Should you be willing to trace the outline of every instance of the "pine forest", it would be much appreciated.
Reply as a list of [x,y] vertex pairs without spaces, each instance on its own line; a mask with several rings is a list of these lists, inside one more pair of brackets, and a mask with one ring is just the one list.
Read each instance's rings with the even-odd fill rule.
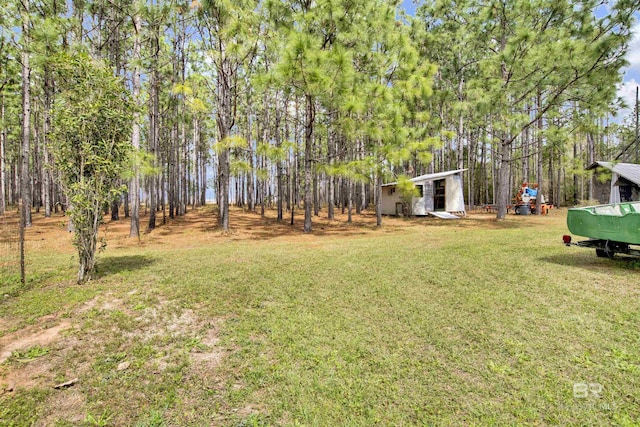
[[[615,119],[622,106],[616,90],[621,81],[638,6],[637,1],[568,0],[423,0],[408,14],[399,0],[150,0],[5,0],[0,2],[0,215],[22,204],[24,224],[29,227],[32,212],[70,210],[73,226],[92,231],[105,215],[130,222],[131,237],[208,202],[218,206],[215,219],[223,231],[229,229],[230,206],[236,205],[263,215],[267,209],[277,210],[278,221],[288,221],[292,212],[304,212],[304,232],[311,232],[315,215],[331,218],[339,211],[357,214],[365,210],[379,213],[381,184],[452,169],[465,169],[464,190],[467,206],[495,205],[499,220],[522,182],[537,182],[550,203],[565,207],[593,199],[593,180],[584,169],[596,160],[638,160],[632,147],[637,137],[636,115]],[[90,272],[93,260],[88,256],[85,269]]]

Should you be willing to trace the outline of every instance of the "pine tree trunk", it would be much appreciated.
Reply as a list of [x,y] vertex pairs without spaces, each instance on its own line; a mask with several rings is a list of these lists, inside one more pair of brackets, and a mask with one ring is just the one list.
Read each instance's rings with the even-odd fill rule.
[[554,146],[550,144],[548,147],[549,149],[549,167],[548,171],[549,189],[549,200],[555,205],[557,205],[558,201],[555,194],[554,171]]
[[[263,219],[265,215],[265,210],[266,188],[266,177],[259,179],[259,189],[260,193],[259,197],[260,203],[260,214]],[[263,171],[266,167],[265,158],[264,156],[260,156],[260,166]],[[264,132],[266,133],[266,122],[265,124],[265,128]],[[266,137],[263,141],[267,141]]]
[[[536,132],[537,142],[537,151],[536,174],[536,179],[538,186],[538,194],[541,200],[543,194],[542,190],[543,172],[543,141],[542,137],[543,125],[543,119],[541,115],[537,121],[536,126],[537,134]],[[536,203],[536,214],[539,215],[542,213],[542,208],[541,203]],[[538,92],[536,101],[539,109],[541,104],[541,94],[542,93]]]
[[382,196],[382,188],[381,190],[382,180],[381,173],[379,170],[376,174],[374,183],[375,187],[375,196],[376,224],[377,228],[382,226],[382,214],[381,210],[382,200],[381,202]]
[[[132,92],[133,100],[137,108],[134,112],[132,131],[132,147],[136,153],[140,148],[141,133],[140,118],[140,113],[141,101],[140,97],[141,87],[141,75],[140,71],[141,51],[141,19],[140,12],[137,10],[133,18],[134,32],[134,41],[132,57],[133,62],[132,83]],[[129,193],[131,200],[130,225],[129,238],[140,237],[140,177],[139,166],[137,162],[134,163],[133,177],[130,183]]]
[[199,134],[199,121],[195,114],[192,123],[192,136],[193,148],[191,152],[190,167],[190,180],[192,183],[190,195],[192,206],[192,210],[196,208],[198,201],[197,197],[199,186],[198,148]]
[[563,201],[562,197],[562,183],[566,181],[566,176],[564,180],[562,178],[564,174],[564,168],[562,164],[561,155],[558,156],[557,175],[556,185],[557,187],[556,194],[556,198],[557,202],[556,203],[558,207],[566,201],[566,195]]
[[475,179],[476,157],[476,143],[475,139],[474,134],[469,134],[468,161],[467,161],[469,170],[468,173],[468,202],[469,210],[475,210]]
[[233,72],[232,65],[227,57],[226,47],[224,43],[220,41],[219,46],[220,51],[219,53],[221,60],[217,67],[218,77],[216,81],[217,125],[220,141],[224,146],[219,150],[218,161],[219,203],[219,223],[225,233],[229,231],[229,200],[230,178],[230,151],[227,142],[233,123],[232,86]]
[[[573,177],[573,204],[576,205],[578,204],[578,179],[579,179],[577,174],[574,170]],[[577,157],[577,144],[575,140],[574,139],[573,148],[573,155],[574,161]]]
[[[327,182],[327,217],[330,221],[335,219],[334,205],[335,191],[335,177],[331,174],[329,174]],[[327,147],[327,154],[329,167],[332,168],[335,162],[334,157],[334,153],[335,133],[332,129],[328,134]]]
[[45,126],[44,145],[43,143],[42,151],[43,161],[45,166],[42,171],[43,177],[42,187],[43,191],[44,203],[44,214],[45,218],[51,218],[51,209],[52,205],[51,200],[51,171],[49,168],[49,157],[48,140],[47,136],[49,133],[49,125],[46,123],[49,122],[49,115],[47,114],[44,120]]
[[[181,140],[182,160],[180,170],[181,172],[179,176],[181,180],[179,212],[180,215],[186,215],[188,204],[188,194],[189,154],[187,136],[187,121],[183,119],[180,120],[181,126]],[[186,75],[186,63],[185,44],[187,36],[186,31],[185,19],[180,19],[180,34],[178,46],[180,47],[180,71],[179,69],[181,81],[184,84]],[[184,96],[182,97],[181,101],[183,116],[186,116],[186,108]]]
[[353,192],[354,184],[350,179],[348,182],[348,224],[352,224],[352,219],[353,199]]
[[[285,196],[282,173],[283,165],[283,160],[278,156],[276,163],[276,176],[277,198],[277,221],[280,222],[283,220],[283,203]],[[280,106],[278,94],[276,94],[275,105],[275,138],[277,147],[281,148],[282,144],[280,127],[282,118],[282,112]]]
[[[464,129],[464,117],[462,111],[461,111],[458,118],[457,141],[457,169],[464,169],[464,147],[463,143]],[[464,90],[464,80],[461,76],[459,83],[458,90],[458,96],[459,102],[464,102],[463,88]],[[465,188],[463,184],[461,188]]]
[[5,98],[4,93],[0,93],[0,126],[3,126],[0,129],[0,215],[4,215],[6,210],[6,194],[5,187],[6,183],[5,164],[6,153],[5,149],[6,143],[6,136],[4,122],[5,124]]
[[500,153],[500,164],[498,173],[499,177],[497,181],[497,219],[501,220],[505,218],[507,209],[509,189],[510,169],[511,142],[505,135],[499,143]]
[[[529,182],[530,176],[529,166],[530,138],[531,130],[528,126],[524,132],[522,148],[522,169],[523,181]],[[530,109],[531,108],[527,107],[528,116],[530,116]]]
[[320,203],[319,196],[319,191],[318,186],[320,181],[316,172],[313,172],[312,184],[313,202],[313,210],[314,216],[319,216]]
[[[593,165],[595,157],[594,153],[595,149],[595,139],[592,132],[590,130],[587,134],[587,143],[588,147],[587,148],[588,166]],[[592,174],[589,174],[587,182],[587,196],[588,200],[594,200],[593,187],[593,179],[594,179]]]
[[[270,123],[269,108],[269,103],[270,101],[266,93],[263,100],[263,115],[261,127],[261,144],[269,144],[270,136],[269,121]],[[261,218],[265,216],[265,205],[267,201],[267,178],[266,173],[258,180],[259,191],[260,211]],[[260,168],[263,172],[267,171],[267,161],[264,155],[260,155],[259,160],[260,164]]]
[[[176,187],[177,174],[176,171],[176,151],[178,142],[177,121],[177,111],[173,108],[173,124],[171,127],[171,134],[168,143],[167,152],[166,175],[168,187],[168,195],[167,195],[169,207],[169,217],[173,219],[175,215]],[[175,86],[175,81],[171,83]]]
[[[159,48],[159,38],[157,24],[154,23],[152,43],[152,59],[150,89],[151,112],[150,117],[149,131],[150,133],[149,150],[156,167],[159,163],[156,157],[159,152],[159,121],[160,117],[159,108]],[[159,195],[160,189],[159,182],[160,176],[152,176],[149,180],[149,216],[148,229],[153,230],[156,226],[156,220],[159,203]]]
[[304,227],[304,232],[308,233],[312,231],[312,207],[313,197],[311,185],[312,185],[312,148],[315,114],[313,100],[312,96],[308,94],[305,97],[306,108],[305,127],[305,143],[304,178],[304,208],[305,212]]
[[[163,171],[160,177],[160,182],[158,192],[159,190],[159,196],[160,208],[162,212],[162,224],[164,225],[166,224],[167,216],[166,209],[167,211],[167,202],[166,204],[167,192],[163,190],[167,187],[167,169],[163,167]],[[163,155],[162,162],[166,162],[168,160],[163,157],[167,155],[164,152]]]
[[111,221],[115,221],[119,220],[119,212],[120,200],[120,196],[119,196],[114,200],[112,201],[111,206]]
[[30,13],[29,6],[30,0],[26,0],[22,2],[24,7],[21,11],[22,19],[22,29],[23,43],[21,51],[22,71],[22,143],[21,158],[20,181],[20,195],[22,202],[22,211],[21,213],[24,227],[30,227],[32,224],[31,209],[32,202],[29,169],[30,145],[30,127],[31,105],[30,79],[31,75],[29,47],[30,49]]
[[255,167],[254,162],[254,145],[252,139],[252,128],[253,124],[251,119],[252,113],[252,105],[251,107],[249,96],[247,96],[247,103],[248,107],[246,133],[245,139],[246,139],[248,147],[248,152],[247,154],[249,162],[249,167],[250,171],[247,175],[247,202],[250,213],[255,211],[255,176],[254,171]]
[[51,160],[49,156],[49,137],[51,121],[50,111],[51,112],[54,89],[54,83],[50,71],[47,66],[44,72],[44,100],[43,123],[43,145],[42,149],[43,161],[44,166],[42,172],[43,179],[42,184],[43,198],[43,202],[45,209],[45,218],[51,217],[53,205],[53,201],[52,193],[53,189],[52,182],[52,173],[50,167]]
[[498,168],[498,154],[495,145],[491,144],[490,147],[491,155],[490,153],[491,159],[491,167],[492,171],[491,178],[492,178],[491,193],[492,204],[497,204],[497,192]]
[[481,196],[483,197],[482,202],[484,204],[488,204],[488,185],[487,178],[486,155],[486,142],[482,142],[481,145],[480,172],[481,170]]
[[[33,134],[32,138],[32,160],[31,164],[33,165],[32,170],[32,205],[36,213],[39,213],[42,205],[42,176],[43,172],[40,159],[40,147],[39,142],[42,138],[39,134],[40,128],[36,125],[32,130]],[[35,113],[33,114],[34,122],[38,123],[40,116],[36,103]]]
[[[223,148],[218,155],[218,170],[219,192],[218,198],[219,200],[219,222],[224,232],[229,231],[229,187],[230,181],[229,177],[230,169],[230,152],[228,148]],[[224,140],[229,136],[225,134],[221,134],[221,140]]]

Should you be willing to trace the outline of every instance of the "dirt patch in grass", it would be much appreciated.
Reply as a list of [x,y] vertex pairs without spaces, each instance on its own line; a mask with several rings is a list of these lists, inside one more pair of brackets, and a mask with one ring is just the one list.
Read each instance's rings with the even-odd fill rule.
[[205,326],[206,330],[201,338],[198,338],[198,345],[194,346],[191,350],[190,356],[193,363],[191,368],[195,373],[199,375],[216,377],[215,371],[220,365],[225,355],[226,351],[220,347],[220,342],[219,333],[224,321],[223,319],[216,319]]
[[47,378],[51,370],[51,366],[49,361],[43,358],[19,364],[16,368],[10,370],[6,373],[0,373],[0,383],[2,386],[2,393],[8,393],[13,392],[19,389],[29,389],[40,386],[44,386]]
[[[75,338],[67,334],[76,330],[74,323],[68,319],[59,319],[55,316],[45,316],[38,320],[37,324],[15,331],[0,338],[0,347],[3,351],[0,355],[0,384],[2,388],[2,394],[34,389],[50,389],[55,385],[70,378],[63,368],[68,355],[68,351],[74,347]],[[63,381],[61,376],[67,375]]]
[[67,320],[63,320],[57,325],[43,328],[42,324],[31,326],[26,328],[4,336],[0,340],[0,348],[2,348],[0,355],[0,364],[5,362],[12,354],[15,350],[23,350],[38,345],[44,347],[49,345],[57,340],[61,332],[68,329],[72,326],[71,322]]
[[74,425],[78,425],[85,421],[86,415],[86,398],[81,392],[76,389],[66,389],[57,392],[49,397],[44,405],[47,410],[41,414],[40,419],[36,425],[39,426],[47,426],[54,425],[58,420],[63,420]]

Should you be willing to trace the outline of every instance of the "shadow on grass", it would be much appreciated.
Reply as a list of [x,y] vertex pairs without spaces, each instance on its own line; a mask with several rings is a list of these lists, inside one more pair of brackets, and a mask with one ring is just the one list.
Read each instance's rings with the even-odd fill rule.
[[556,255],[540,258],[540,261],[551,263],[564,266],[584,268],[590,270],[613,269],[636,270],[640,270],[640,258],[622,255],[616,255],[613,259],[603,258],[598,258],[595,254],[595,250],[587,250],[587,253],[568,253],[565,255]]
[[466,229],[484,229],[488,230],[492,229],[496,230],[503,229],[517,229],[531,227],[531,224],[524,221],[521,222],[513,220],[508,216],[507,219],[500,221],[490,217],[467,216],[459,219],[442,219],[431,216],[423,216],[419,217],[411,217],[401,219],[409,222],[413,222],[418,225],[441,227],[445,226]]
[[517,217],[511,214],[503,221],[496,220],[494,215],[473,213],[458,220],[446,220],[429,216],[419,217],[405,217],[383,216],[381,228],[376,227],[376,214],[370,210],[358,214],[354,212],[352,224],[347,223],[347,216],[337,207],[335,219],[328,220],[326,211],[321,211],[319,216],[313,216],[312,232],[308,234],[303,233],[304,209],[295,209],[294,225],[290,225],[292,212],[286,211],[281,222],[275,218],[276,212],[272,209],[267,209],[264,217],[259,213],[236,207],[231,207],[230,218],[230,231],[224,234],[218,222],[218,212],[215,206],[209,205],[190,211],[186,215],[173,218],[166,217],[166,223],[159,218],[156,228],[145,233],[165,238],[169,237],[176,238],[195,230],[232,240],[269,240],[282,237],[291,237],[295,238],[304,236],[325,237],[349,237],[369,234],[373,232],[377,234],[392,233],[417,227],[435,227],[442,228],[502,230],[528,228],[535,224],[536,216]]
[[[375,226],[375,214],[368,213],[354,214],[352,224],[347,223],[344,215],[340,215],[339,219],[329,220],[324,216],[314,216],[311,235],[318,237],[349,237],[366,234],[371,232],[382,233],[394,233],[404,230],[409,230],[414,227],[446,227],[462,229],[475,229],[479,228],[500,230],[505,229],[517,229],[531,226],[528,224],[515,221],[497,221],[490,218],[466,217],[456,220],[451,220],[436,218],[429,216],[396,217],[384,215],[381,228]],[[304,235],[303,230],[304,218],[301,213],[296,213],[294,225],[290,225],[290,215],[288,215],[280,222],[270,217],[262,217],[256,213],[244,213],[240,215],[232,215],[230,238],[238,231],[247,232],[252,240],[267,240],[285,236],[299,236]],[[199,223],[199,229],[204,232],[223,232],[215,220],[208,223]]]
[[102,278],[112,274],[114,274],[133,271],[145,268],[156,263],[156,259],[152,257],[143,255],[131,255],[127,256],[120,256],[101,258],[97,261],[95,278]]

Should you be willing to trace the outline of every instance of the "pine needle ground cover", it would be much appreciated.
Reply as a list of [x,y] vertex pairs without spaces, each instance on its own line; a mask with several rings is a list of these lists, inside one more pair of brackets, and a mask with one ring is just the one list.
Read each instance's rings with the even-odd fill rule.
[[74,284],[77,261],[61,217],[46,220],[38,217],[27,234],[28,287],[24,288],[2,278],[0,309],[0,425],[128,425],[149,426],[192,425],[600,425],[611,424],[631,426],[640,424],[640,263],[634,259],[598,259],[592,250],[562,246],[566,211],[559,210],[546,217],[510,217],[498,223],[489,216],[475,213],[459,221],[387,218],[383,229],[375,230],[373,216],[357,216],[355,225],[317,220],[312,235],[302,235],[300,217],[295,227],[232,210],[230,235],[218,232],[212,210],[202,209],[163,226],[137,240],[128,239],[128,221],[109,224],[106,229],[107,251],[99,255],[97,277],[84,286]]

